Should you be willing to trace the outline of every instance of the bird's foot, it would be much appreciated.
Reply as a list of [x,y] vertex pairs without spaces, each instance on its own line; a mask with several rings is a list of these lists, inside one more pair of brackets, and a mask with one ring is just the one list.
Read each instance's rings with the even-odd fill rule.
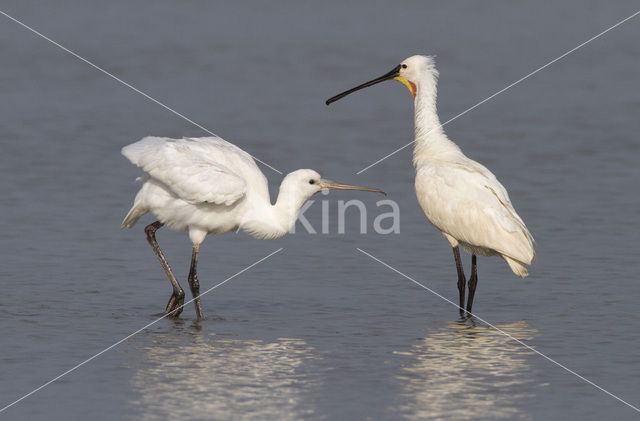
[[180,293],[176,293],[174,292],[169,301],[166,307],[165,311],[168,316],[173,318],[177,318],[181,314],[183,310],[184,300],[184,292]]

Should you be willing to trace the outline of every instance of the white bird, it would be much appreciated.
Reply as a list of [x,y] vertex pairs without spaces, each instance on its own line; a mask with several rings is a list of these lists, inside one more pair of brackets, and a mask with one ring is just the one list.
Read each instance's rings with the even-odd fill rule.
[[173,292],[165,311],[175,318],[182,312],[185,294],[172,272],[155,238],[155,232],[164,225],[177,230],[187,230],[193,245],[193,251],[188,281],[193,296],[198,320],[203,317],[199,294],[199,283],[196,270],[200,245],[208,233],[219,234],[240,229],[257,238],[264,239],[278,238],[286,234],[296,222],[300,208],[312,195],[324,189],[362,190],[385,193],[381,190],[341,184],[324,179],[314,170],[302,169],[288,174],[282,181],[276,203],[271,204],[267,180],[248,153],[234,145],[218,137],[172,139],[156,137],[146,137],[122,149],[122,154],[134,164],[143,169],[147,174],[142,178],[143,184],[135,198],[133,206],[122,222],[121,228],[133,227],[139,218],[150,211],[159,219],[145,227],[146,237],[161,263],[173,287]]
[[528,276],[527,266],[536,258],[533,246],[533,238],[522,220],[515,211],[505,188],[487,168],[464,155],[460,148],[446,136],[442,128],[436,111],[437,83],[438,74],[433,58],[429,56],[416,55],[408,58],[384,75],[326,100],[327,105],[357,90],[388,80],[397,80],[407,87],[414,98],[415,116],[415,141],[413,162],[416,169],[415,188],[418,200],[429,221],[441,231],[452,247],[457,268],[460,309],[461,313],[465,306],[465,277],[459,253],[459,245],[472,254],[472,272],[468,283],[469,291],[466,309],[471,312],[477,281],[476,255],[490,256],[497,255],[503,258],[515,274],[521,277]]

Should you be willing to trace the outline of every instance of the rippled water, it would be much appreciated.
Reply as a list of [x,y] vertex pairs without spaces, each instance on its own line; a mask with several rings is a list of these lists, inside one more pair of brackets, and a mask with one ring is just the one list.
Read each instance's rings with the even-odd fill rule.
[[[399,412],[410,417],[429,418],[457,418],[472,419],[486,414],[499,419],[515,419],[524,417],[523,405],[535,397],[528,374],[533,370],[527,360],[528,352],[527,348],[514,349],[511,339],[491,328],[460,322],[451,322],[446,326],[430,333],[427,337],[416,342],[409,351],[395,351],[394,354],[407,357],[410,362],[397,377],[405,386],[404,390],[399,396]],[[527,326],[527,322],[517,322],[504,326],[495,326],[505,332],[524,341],[531,341],[537,332]],[[502,393],[488,392],[488,384],[491,389],[502,391]]]
[[[405,89],[388,82],[326,107],[325,98],[391,69],[399,60],[416,53],[436,54],[440,75],[439,109],[443,122],[636,11],[636,2],[561,4],[494,2],[478,4],[354,3],[232,5],[195,2],[58,2],[6,1],[0,8],[284,172],[310,167],[333,179],[384,188],[401,207],[401,234],[384,236],[371,233],[378,197],[345,191],[318,197],[306,216],[320,232],[323,200],[330,214],[329,234],[310,235],[298,226],[298,233],[273,242],[259,241],[242,234],[208,238],[201,248],[199,276],[204,290],[212,287],[277,249],[284,250],[202,297],[207,320],[196,324],[191,305],[177,322],[163,319],[0,414],[7,419],[417,419],[633,419],[637,412],[476,320],[461,320],[453,306],[356,250],[361,248],[449,299],[457,300],[456,279],[450,248],[438,232],[426,222],[415,200],[408,148],[360,175],[354,173],[412,139],[412,105]],[[118,229],[135,193],[140,172],[118,154],[121,147],[146,135],[197,136],[204,132],[0,15],[2,122],[1,128],[0,191],[2,214],[0,324],[0,406],[5,406],[156,319],[170,296],[170,287],[139,226],[127,232]],[[638,194],[640,21],[635,18],[448,125],[446,130],[469,156],[487,165],[510,191],[513,202],[536,239],[538,259],[526,280],[517,279],[499,259],[479,259],[480,279],[474,307],[476,314],[630,403],[639,405],[640,356],[638,258],[640,200]],[[161,230],[157,238],[184,287],[191,245],[184,234]],[[359,234],[357,212],[350,212],[344,236],[337,231],[337,201],[356,197],[368,204],[368,235]],[[262,166],[275,191],[282,176]]]
[[[309,398],[319,382],[319,376],[302,372],[306,366],[313,365],[317,358],[313,349],[304,340],[279,338],[273,342],[266,343],[259,340],[209,339],[194,335],[192,343],[186,343],[183,339],[155,341],[144,349],[143,363],[131,368],[136,371],[131,380],[132,389],[139,397],[129,403],[132,409],[147,419],[163,418],[168,414],[180,418],[230,418],[240,414],[261,419],[277,416],[301,418],[314,413],[314,409]],[[198,403],[194,405],[183,405],[195,399]]]

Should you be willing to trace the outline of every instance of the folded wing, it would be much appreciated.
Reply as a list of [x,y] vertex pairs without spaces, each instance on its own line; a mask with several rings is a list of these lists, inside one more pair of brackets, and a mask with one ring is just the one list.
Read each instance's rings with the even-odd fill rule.
[[257,168],[252,158],[244,151],[218,137],[173,139],[156,137],[146,137],[122,149],[122,154],[135,165],[141,168],[151,177],[161,182],[180,198],[190,203],[211,203],[225,205],[232,205],[246,194],[247,188],[243,170],[253,167]]
[[521,218],[517,214],[513,207],[506,191],[492,173],[483,166],[473,160],[457,163],[446,163],[421,169],[416,180],[416,187],[421,204],[431,222],[444,232],[464,243],[475,246],[492,250],[528,265],[535,256],[532,237]]

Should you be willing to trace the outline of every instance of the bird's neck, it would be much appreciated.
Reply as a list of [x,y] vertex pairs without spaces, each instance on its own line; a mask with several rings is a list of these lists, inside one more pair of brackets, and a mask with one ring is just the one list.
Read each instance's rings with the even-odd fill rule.
[[281,186],[276,203],[272,205],[271,203],[262,204],[259,209],[251,212],[245,219],[242,224],[242,229],[246,232],[255,237],[263,239],[272,239],[279,238],[290,232],[297,219],[299,210],[307,199],[292,191]]
[[414,101],[415,111],[415,141],[413,159],[414,166],[417,168],[422,165],[426,164],[429,160],[438,159],[449,159],[454,156],[461,153],[460,148],[447,137],[443,129],[438,116],[436,104],[437,94],[437,81],[435,76],[427,74],[417,86],[416,96]]

